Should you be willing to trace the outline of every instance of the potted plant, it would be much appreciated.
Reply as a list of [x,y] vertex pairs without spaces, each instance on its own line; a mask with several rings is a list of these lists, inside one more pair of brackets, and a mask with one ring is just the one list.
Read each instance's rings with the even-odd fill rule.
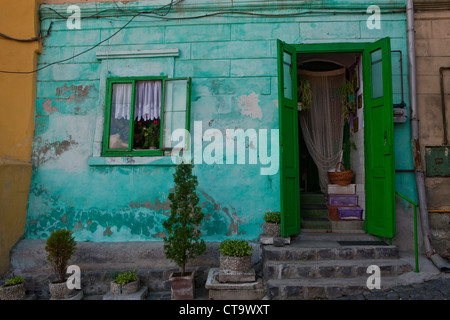
[[312,93],[310,83],[308,80],[302,79],[299,81],[298,88],[298,94],[297,92],[298,97],[299,111],[303,113],[307,112],[311,107],[312,105]]
[[134,124],[135,129],[134,144],[135,148],[144,149],[159,149],[160,135],[160,122],[157,118],[153,120],[139,121],[136,120]]
[[340,88],[341,99],[342,109],[344,117],[345,122],[349,124],[350,118],[350,114],[356,114],[357,110],[356,95],[356,79],[354,76],[351,81],[347,80],[346,80],[345,84]]
[[46,242],[45,250],[47,251],[47,260],[50,264],[54,272],[57,277],[56,281],[49,281],[49,287],[51,296],[55,299],[66,299],[70,298],[76,294],[76,290],[67,288],[66,277],[66,273],[69,261],[76,250],[76,242],[70,230],[60,229],[61,230],[52,231]]
[[20,300],[24,298],[25,296],[25,292],[26,290],[23,281],[24,281],[23,277],[19,276],[18,276],[6,280],[5,284],[3,284],[0,288],[0,300]]
[[220,265],[219,276],[219,282],[248,282],[255,281],[255,272],[251,264],[252,248],[246,240],[228,239],[220,243],[219,247],[220,255],[219,261]]
[[264,218],[263,229],[263,233],[268,236],[276,237],[280,237],[281,235],[281,227],[280,220],[281,222],[280,212],[266,212]]
[[138,275],[136,274],[135,270],[131,271],[128,271],[118,274],[110,284],[111,293],[114,295],[129,294],[137,292],[140,288],[140,284]]
[[181,299],[185,300],[194,298],[194,271],[186,272],[186,265],[188,261],[203,253],[206,249],[205,241],[201,238],[201,233],[199,229],[200,224],[204,216],[199,205],[199,198],[196,192],[196,187],[198,183],[197,177],[192,174],[193,164],[182,161],[176,168],[174,175],[175,190],[169,194],[168,198],[171,202],[170,207],[171,211],[168,219],[162,223],[167,235],[164,239],[164,248],[166,257],[176,263],[180,268],[180,272],[175,272],[170,275],[169,280],[171,285],[172,299],[175,300]]
[[232,239],[227,239],[220,243],[219,248],[220,254],[220,269],[223,270],[235,271],[246,272],[252,269],[251,260],[252,252],[252,248],[247,241],[243,240]]

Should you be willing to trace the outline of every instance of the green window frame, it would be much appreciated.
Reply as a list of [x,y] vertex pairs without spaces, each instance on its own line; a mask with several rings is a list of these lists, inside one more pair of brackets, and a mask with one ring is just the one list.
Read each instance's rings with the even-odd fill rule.
[[[107,78],[106,83],[105,116],[102,146],[102,156],[106,157],[153,156],[163,156],[165,151],[172,151],[172,146],[170,139],[170,133],[167,132],[167,125],[171,130],[180,129],[190,130],[190,111],[191,89],[191,78],[170,78],[163,76],[158,77],[127,77]],[[159,143],[159,148],[155,149],[134,149],[135,121],[136,83],[140,81],[161,81],[161,99]],[[128,146],[123,148],[110,148],[112,102],[113,84],[131,84],[130,116],[128,121]],[[174,93],[174,84],[178,82],[182,86],[178,86],[176,95],[181,93],[181,100],[173,97]],[[184,125],[184,127],[170,127],[173,123],[175,118],[178,125]],[[186,97],[185,104],[184,104],[184,93]],[[173,107],[176,101],[177,106]],[[167,116],[171,113],[171,117]]]

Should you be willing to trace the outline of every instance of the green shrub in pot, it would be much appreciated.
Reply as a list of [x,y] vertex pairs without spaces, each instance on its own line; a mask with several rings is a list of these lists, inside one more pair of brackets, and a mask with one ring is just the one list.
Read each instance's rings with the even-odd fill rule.
[[281,235],[281,216],[280,212],[276,211],[277,212],[266,212],[264,217],[263,232],[265,235],[275,237],[280,237]]

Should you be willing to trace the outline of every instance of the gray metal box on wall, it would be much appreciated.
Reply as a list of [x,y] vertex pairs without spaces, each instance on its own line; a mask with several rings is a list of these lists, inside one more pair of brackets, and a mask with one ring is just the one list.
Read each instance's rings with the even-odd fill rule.
[[449,150],[449,146],[426,146],[425,149],[426,171],[427,177],[450,177],[450,173]]
[[408,117],[407,113],[407,109],[404,107],[398,108],[394,107],[393,110],[394,123],[404,123],[406,122]]

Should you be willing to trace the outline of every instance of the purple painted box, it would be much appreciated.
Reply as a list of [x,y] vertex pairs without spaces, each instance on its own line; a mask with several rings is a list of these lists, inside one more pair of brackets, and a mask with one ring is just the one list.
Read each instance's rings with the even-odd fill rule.
[[358,195],[354,194],[347,194],[343,195],[333,194],[329,194],[328,197],[328,203],[329,205],[338,206],[357,206],[358,204]]
[[359,207],[338,207],[338,214],[340,219],[361,219],[362,217],[362,213],[363,209]]

